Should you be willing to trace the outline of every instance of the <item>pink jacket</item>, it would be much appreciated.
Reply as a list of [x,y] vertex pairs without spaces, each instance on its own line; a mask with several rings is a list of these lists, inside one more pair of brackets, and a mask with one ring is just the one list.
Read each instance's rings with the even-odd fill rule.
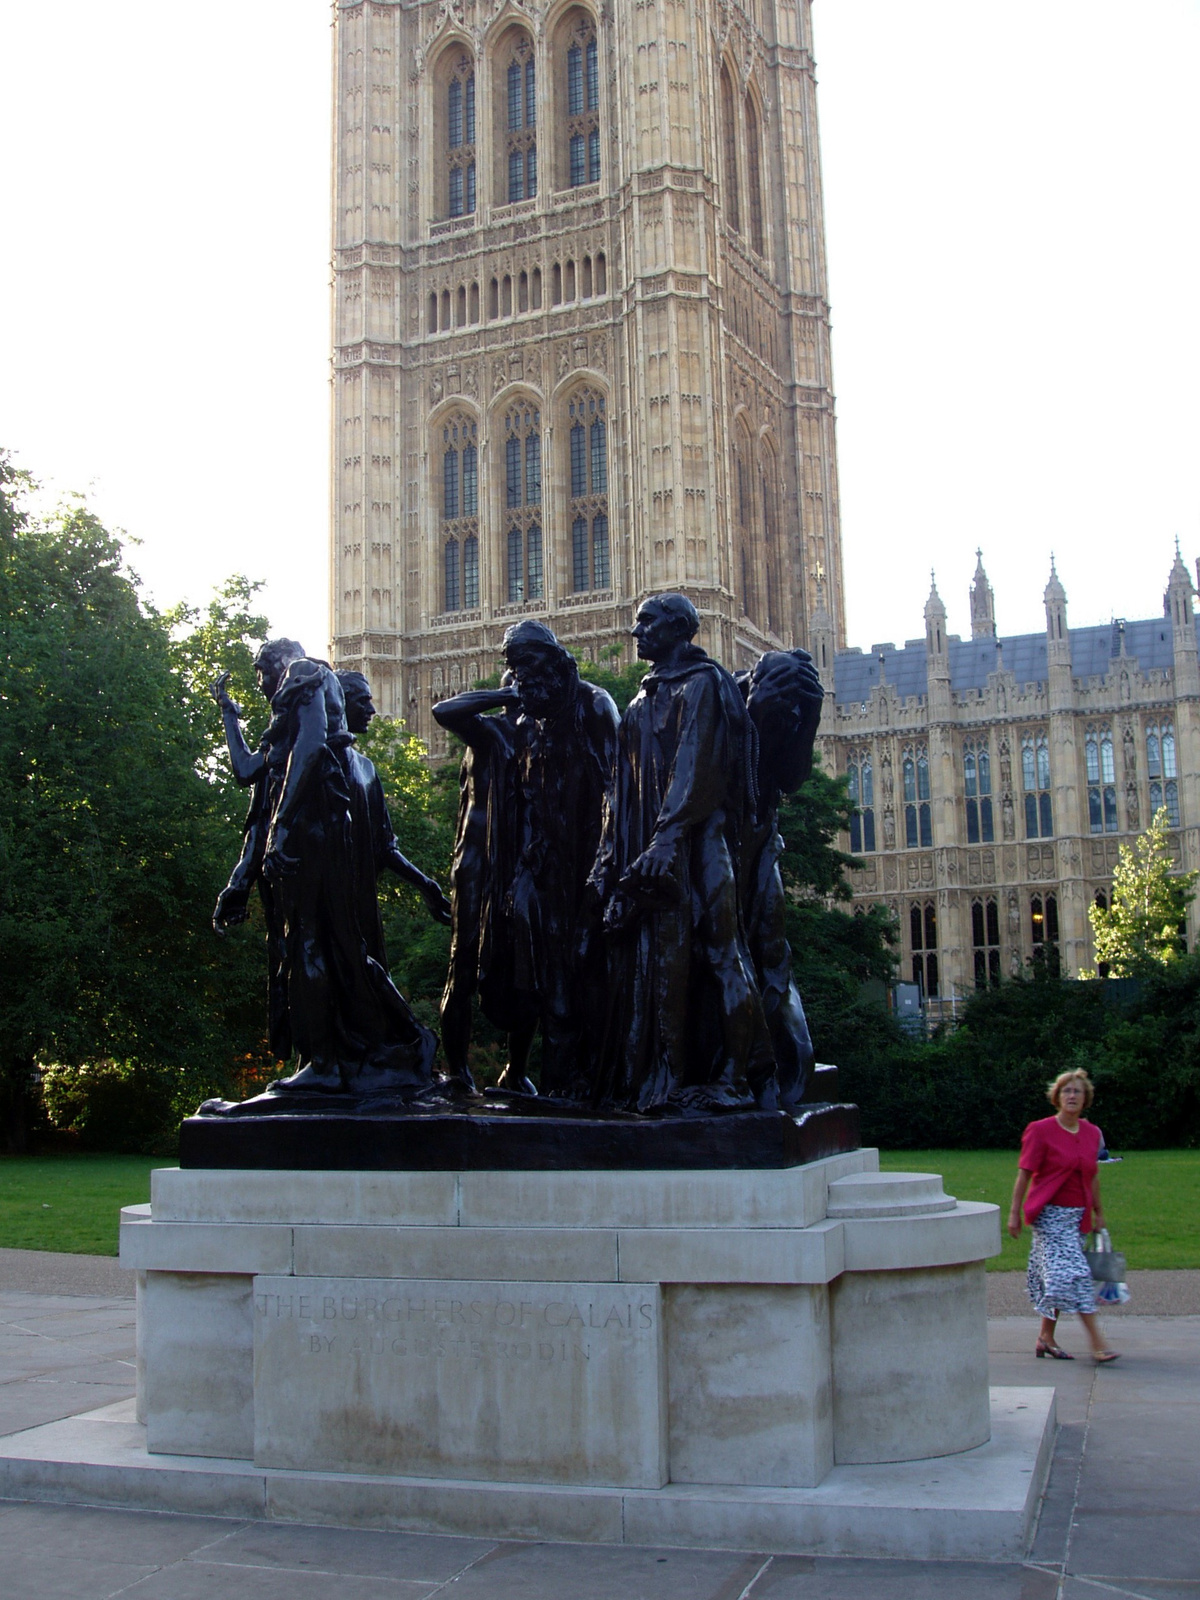
[[1069,1134],[1058,1122],[1055,1115],[1029,1123],[1023,1133],[1019,1168],[1032,1174],[1032,1181],[1024,1203],[1025,1220],[1032,1226],[1046,1205],[1053,1202],[1054,1196],[1075,1170],[1079,1173],[1087,1200],[1080,1226],[1084,1234],[1092,1230],[1092,1198],[1101,1138],[1100,1129],[1085,1119],[1081,1119],[1077,1134]]

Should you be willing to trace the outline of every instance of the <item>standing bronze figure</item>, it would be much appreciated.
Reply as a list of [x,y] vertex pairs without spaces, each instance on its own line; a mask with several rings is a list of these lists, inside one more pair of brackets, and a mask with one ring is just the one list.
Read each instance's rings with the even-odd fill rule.
[[271,1087],[275,1093],[411,1096],[430,1087],[437,1037],[419,1024],[389,977],[377,900],[376,870],[379,862],[428,882],[398,854],[373,766],[354,751],[342,685],[328,664],[306,657],[296,641],[274,640],[264,645],[255,662],[260,688],[270,702],[272,717],[257,752],[249,751],[238,723],[240,712],[219,678],[213,689],[222,711],[231,758],[239,781],[255,786],[242,855],[213,915],[218,932],[245,919],[250,886],[259,884],[268,929],[270,1045],[278,1060],[294,1059],[295,1071]]
[[653,664],[621,721],[615,781],[593,883],[605,906],[611,991],[604,1068],[596,1093],[599,1104],[640,1112],[729,1110],[774,1104],[774,1060],[742,923],[738,878],[744,825],[754,806],[754,750],[745,702],[732,676],[691,642],[700,622],[694,605],[681,594],[653,596],[639,607],[634,630],[639,655]]
[[778,861],[785,845],[777,827],[780,797],[799,788],[811,773],[813,748],[823,700],[823,690],[811,656],[803,650],[765,653],[748,673],[738,676],[754,731],[757,752],[755,802],[744,824],[739,872],[744,927],[775,1059],[779,1105],[792,1112],[804,1098],[814,1061],[812,1040],[792,969],[792,955],[786,932],[786,899]]

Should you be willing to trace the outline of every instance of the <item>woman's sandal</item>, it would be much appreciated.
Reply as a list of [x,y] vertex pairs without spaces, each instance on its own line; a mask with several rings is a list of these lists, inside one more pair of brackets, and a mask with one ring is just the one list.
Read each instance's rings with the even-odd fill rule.
[[1057,1345],[1039,1338],[1036,1343],[1035,1354],[1038,1359],[1048,1355],[1052,1359],[1070,1361],[1074,1359],[1072,1355]]
[[1120,1353],[1112,1350],[1106,1350],[1101,1352],[1093,1354],[1093,1359],[1094,1365],[1099,1366],[1109,1364],[1119,1358]]

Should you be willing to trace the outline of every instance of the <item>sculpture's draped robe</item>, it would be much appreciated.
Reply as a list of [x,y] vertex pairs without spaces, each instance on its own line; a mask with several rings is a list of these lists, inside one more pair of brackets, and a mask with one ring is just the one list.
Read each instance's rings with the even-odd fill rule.
[[586,1098],[590,1092],[603,1017],[603,953],[600,945],[598,917],[588,920],[585,890],[600,842],[605,800],[612,775],[619,724],[615,706],[607,692],[581,680],[576,698],[557,720],[523,721],[527,736],[517,754],[519,825],[519,853],[512,884],[512,982],[517,995],[526,995],[539,1016],[542,1032],[541,1093]]
[[326,664],[306,659],[291,663],[272,702],[272,753],[265,776],[264,810],[276,819],[298,745],[320,728],[324,736],[318,753],[307,762],[287,824],[284,861],[265,860],[273,1051],[283,1060],[294,1052],[297,1070],[307,1067],[358,1092],[416,1090],[430,1084],[436,1037],[420,1025],[389,977],[377,899],[376,860],[394,841],[381,786],[371,763],[354,751],[345,723],[344,702],[336,676]]
[[737,877],[741,829],[753,797],[753,735],[741,696],[731,676],[693,645],[680,662],[652,668],[621,720],[615,781],[596,873],[598,885],[610,894],[651,843],[673,853],[672,873],[661,894],[641,894],[636,911],[610,939],[611,1001],[599,1100],[628,1110],[648,1111],[678,1102],[711,1109],[748,1103],[747,1085],[758,1087],[771,1077],[773,1061],[741,922]]

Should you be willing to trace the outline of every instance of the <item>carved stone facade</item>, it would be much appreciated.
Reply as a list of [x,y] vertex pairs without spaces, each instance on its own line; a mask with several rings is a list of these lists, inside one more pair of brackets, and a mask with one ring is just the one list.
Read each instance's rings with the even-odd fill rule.
[[[858,806],[851,834],[841,841],[866,863],[854,876],[855,903],[887,905],[900,923],[902,979],[920,981],[936,1011],[952,1012],[957,999],[982,984],[1016,975],[1053,946],[1062,971],[1072,977],[1096,964],[1086,908],[1110,890],[1119,848],[1143,829],[1160,806],[1168,807],[1177,862],[1185,869],[1200,868],[1200,677],[1193,584],[1177,551],[1160,618],[1069,630],[1065,590],[1053,569],[1045,592],[1046,632],[1035,636],[997,637],[992,592],[979,559],[971,594],[972,639],[946,635],[946,610],[934,586],[925,609],[925,639],[835,653],[818,745],[826,771],[848,774]],[[1193,948],[1200,923],[1194,905],[1187,926]]]
[[626,3],[493,4],[493,0],[340,0],[335,9],[333,620],[335,662],[367,671],[384,714],[403,716],[438,754],[443,745],[428,710],[436,698],[495,669],[500,636],[515,617],[536,614],[590,658],[616,644],[631,659],[627,630],[641,597],[682,588],[700,607],[704,647],[735,668],[774,644],[841,646],[844,628],[829,333],[809,0],[630,0]]

